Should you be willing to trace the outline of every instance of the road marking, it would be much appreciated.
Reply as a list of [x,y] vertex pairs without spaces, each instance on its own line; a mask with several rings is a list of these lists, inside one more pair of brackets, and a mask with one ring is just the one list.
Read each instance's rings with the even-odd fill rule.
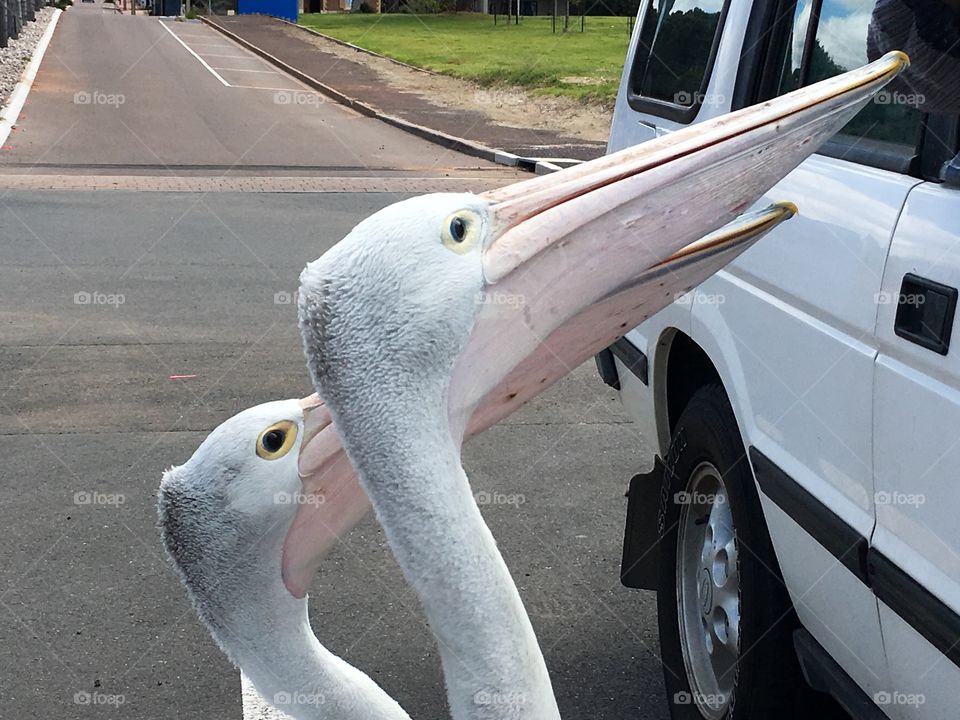
[[409,176],[372,177],[368,176],[229,176],[222,173],[216,176],[76,175],[53,174],[52,175],[30,174],[0,174],[0,188],[13,190],[111,191],[195,193],[308,193],[329,194],[352,193],[401,193],[422,194],[440,192],[481,192],[494,189],[515,181],[520,176],[516,173],[479,174],[472,176],[449,177]]
[[318,97],[325,97],[318,93],[308,90],[300,90],[297,88],[284,88],[260,86],[234,85],[230,87],[237,89],[255,89],[288,92],[293,92],[316,95]]
[[204,53],[204,57],[214,57],[234,59],[251,59],[250,56],[236,55],[228,55],[218,54]]
[[166,23],[158,19],[158,21],[165,30],[192,55],[212,74],[226,87],[231,87],[229,83],[222,77],[198,54],[175,33],[170,29]]
[[230,68],[216,67],[212,69],[221,71],[234,72],[258,73],[265,74],[280,74],[272,70],[262,70],[248,69]]
[[44,55],[50,42],[62,11],[57,8],[32,54],[30,61],[10,96],[7,105],[0,109],[0,148],[4,145],[13,127],[16,123],[33,83]]

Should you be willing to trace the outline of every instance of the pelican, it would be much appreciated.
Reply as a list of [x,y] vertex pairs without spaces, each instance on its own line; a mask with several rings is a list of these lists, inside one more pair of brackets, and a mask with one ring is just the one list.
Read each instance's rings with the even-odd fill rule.
[[[332,655],[313,634],[307,619],[306,592],[325,552],[371,510],[370,501],[360,486],[323,402],[315,395],[308,398],[273,402],[247,409],[216,427],[185,464],[166,471],[160,485],[158,507],[162,541],[200,617],[221,649],[244,673],[259,693],[288,714],[304,720],[407,719],[405,711],[365,674]],[[523,364],[510,373],[473,416],[466,433],[469,438],[511,413],[532,395],[523,392],[529,372],[538,374],[538,390],[551,384],[600,348],[613,331],[663,305],[658,289],[652,302],[645,288],[655,287],[654,277],[684,276],[683,290],[696,285],[796,211],[788,202],[745,216],[683,250],[635,282],[571,320],[540,345]],[[310,412],[312,437],[309,453],[302,454],[305,409]]]
[[292,596],[281,579],[281,563],[284,541],[300,502],[317,504],[326,527],[330,528],[329,545],[367,513],[369,501],[354,481],[338,485],[328,481],[325,494],[301,498],[297,459],[303,436],[303,409],[317,405],[316,397],[267,403],[241,412],[214,429],[186,463],[165,472],[160,488],[158,506],[162,540],[200,617],[221,649],[243,672],[262,696],[296,720],[410,720],[405,710],[369,677],[323,647],[310,628],[306,598]]
[[[894,52],[864,67],[753,107],[696,125],[574,168],[483,194],[437,194],[402,201],[374,214],[302,272],[298,312],[308,367],[318,394],[327,403],[317,424],[307,415],[302,455],[332,421],[397,559],[424,608],[439,646],[451,712],[455,720],[557,720],[559,713],[544,660],[515,585],[475,504],[459,454],[471,418],[492,391],[567,323],[630,286],[659,298],[662,307],[672,299],[684,276],[656,275],[655,270],[700,236],[732,220],[843,125],[882,87],[909,63],[904,54]],[[514,392],[535,395],[540,378],[530,366]],[[309,549],[284,548],[284,561],[308,568]],[[582,325],[561,338],[572,345],[587,328]],[[486,302],[493,293],[514,302]]]

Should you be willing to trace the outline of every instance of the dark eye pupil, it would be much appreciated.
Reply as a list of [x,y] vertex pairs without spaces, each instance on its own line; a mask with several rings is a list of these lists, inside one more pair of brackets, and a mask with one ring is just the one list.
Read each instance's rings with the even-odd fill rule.
[[451,221],[450,228],[450,232],[453,239],[458,243],[464,240],[466,233],[466,224],[462,218],[456,217]]
[[285,437],[283,430],[275,429],[267,433],[263,436],[262,443],[263,447],[266,451],[271,453],[276,452],[282,447]]

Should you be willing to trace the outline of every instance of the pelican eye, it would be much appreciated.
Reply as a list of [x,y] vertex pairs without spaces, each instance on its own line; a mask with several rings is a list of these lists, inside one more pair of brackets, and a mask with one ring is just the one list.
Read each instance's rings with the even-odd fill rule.
[[453,240],[458,243],[463,242],[466,236],[467,228],[466,224],[462,217],[455,217],[451,220],[450,227],[450,233]]
[[259,457],[268,460],[273,460],[281,458],[289,452],[293,445],[297,434],[297,425],[291,421],[280,421],[268,427],[261,432],[257,440],[256,452]]
[[463,254],[469,251],[475,245],[479,233],[480,219],[475,212],[464,210],[452,214],[445,221],[442,233],[442,240],[445,247],[459,254]]

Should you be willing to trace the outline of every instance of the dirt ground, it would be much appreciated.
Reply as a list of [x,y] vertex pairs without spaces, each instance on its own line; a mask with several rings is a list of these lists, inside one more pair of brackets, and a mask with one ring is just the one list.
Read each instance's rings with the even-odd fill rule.
[[359,51],[289,25],[285,30],[291,37],[306,40],[325,52],[352,62],[359,62],[377,72],[387,84],[397,90],[418,95],[435,104],[455,110],[466,110],[484,113],[493,123],[501,126],[550,130],[569,136],[594,141],[607,142],[612,118],[612,108],[585,105],[572,99],[541,96],[518,87],[487,88],[468,81],[408,67],[384,58]]

